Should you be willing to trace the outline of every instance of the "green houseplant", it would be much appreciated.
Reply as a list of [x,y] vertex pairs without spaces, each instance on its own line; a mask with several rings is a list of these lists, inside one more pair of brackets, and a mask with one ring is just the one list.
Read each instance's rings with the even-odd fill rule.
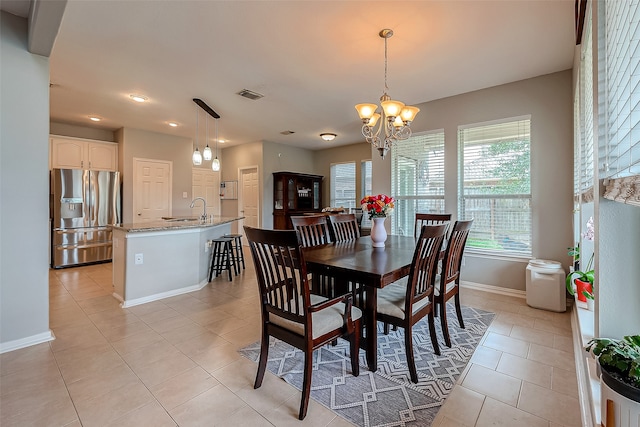
[[621,395],[636,402],[640,402],[640,335],[635,335],[631,336],[626,336],[619,340],[607,338],[595,338],[590,340],[585,349],[592,352],[596,357],[602,373],[601,379],[611,389]]
[[[575,295],[577,292],[578,300],[586,303],[588,299],[593,299],[593,288],[595,272],[593,268],[594,254],[592,254],[588,262],[584,271],[578,270],[569,273],[566,278],[566,286],[567,290],[571,295]],[[586,230],[582,237],[587,240],[594,240],[594,226],[593,217],[590,217],[586,225]],[[569,248],[568,254],[574,257],[574,265],[579,265],[575,260],[579,260],[580,254],[580,246]],[[576,286],[574,289],[574,281]]]

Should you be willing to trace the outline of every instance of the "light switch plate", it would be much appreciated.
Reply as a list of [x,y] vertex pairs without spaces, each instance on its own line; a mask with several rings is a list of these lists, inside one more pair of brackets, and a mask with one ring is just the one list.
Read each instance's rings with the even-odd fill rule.
[[138,253],[136,254],[135,255],[135,264],[138,265],[142,265],[143,263],[143,253]]
[[184,199],[188,198],[188,194],[186,191],[182,193],[182,195],[183,199]]

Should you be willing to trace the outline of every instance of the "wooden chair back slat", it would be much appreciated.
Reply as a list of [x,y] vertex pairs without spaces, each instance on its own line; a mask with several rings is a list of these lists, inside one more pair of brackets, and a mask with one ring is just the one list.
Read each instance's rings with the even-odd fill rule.
[[414,237],[419,236],[421,229],[422,225],[437,225],[446,224],[447,226],[445,231],[445,235],[447,234],[452,215],[453,214],[438,214],[416,213],[415,216],[414,233]]
[[292,224],[295,230],[299,232],[300,244],[304,247],[318,246],[319,245],[329,243],[331,242],[330,233],[325,214],[317,216],[297,216],[291,217]]
[[360,229],[355,214],[340,214],[328,216],[329,218],[333,240],[337,242],[357,239],[360,235]]

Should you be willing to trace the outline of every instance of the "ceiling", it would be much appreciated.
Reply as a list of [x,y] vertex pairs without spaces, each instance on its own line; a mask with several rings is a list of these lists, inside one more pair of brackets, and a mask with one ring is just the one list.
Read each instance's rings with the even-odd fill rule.
[[[395,34],[388,42],[388,83],[390,96],[410,105],[572,68],[574,48],[574,0],[365,1],[83,1],[69,0],[50,59],[51,86],[51,120],[111,130],[127,127],[194,138],[197,108],[191,98],[201,98],[222,117],[218,122],[220,138],[228,141],[226,146],[262,140],[316,149],[362,141],[361,124],[353,105],[363,102],[377,102],[384,87],[384,40],[377,35],[382,28],[391,28]],[[265,95],[255,102],[236,94],[244,88]],[[201,147],[205,136],[205,114],[199,109]],[[137,104],[128,97],[133,93],[148,96],[148,102]],[[319,133],[333,132],[339,136],[332,142],[322,141]],[[87,120],[91,114],[103,118],[97,125]],[[213,142],[214,122],[209,119],[209,137]],[[176,129],[167,125],[171,120],[180,124]],[[2,0],[4,6],[22,2]]]

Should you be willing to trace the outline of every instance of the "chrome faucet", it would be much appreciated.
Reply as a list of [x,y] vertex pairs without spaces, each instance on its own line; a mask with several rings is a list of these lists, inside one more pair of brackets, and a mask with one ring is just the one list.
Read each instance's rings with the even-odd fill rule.
[[193,208],[197,200],[202,200],[203,204],[203,212],[201,216],[200,217],[201,221],[206,221],[207,217],[206,210],[206,200],[202,197],[195,197],[191,203],[190,208]]

